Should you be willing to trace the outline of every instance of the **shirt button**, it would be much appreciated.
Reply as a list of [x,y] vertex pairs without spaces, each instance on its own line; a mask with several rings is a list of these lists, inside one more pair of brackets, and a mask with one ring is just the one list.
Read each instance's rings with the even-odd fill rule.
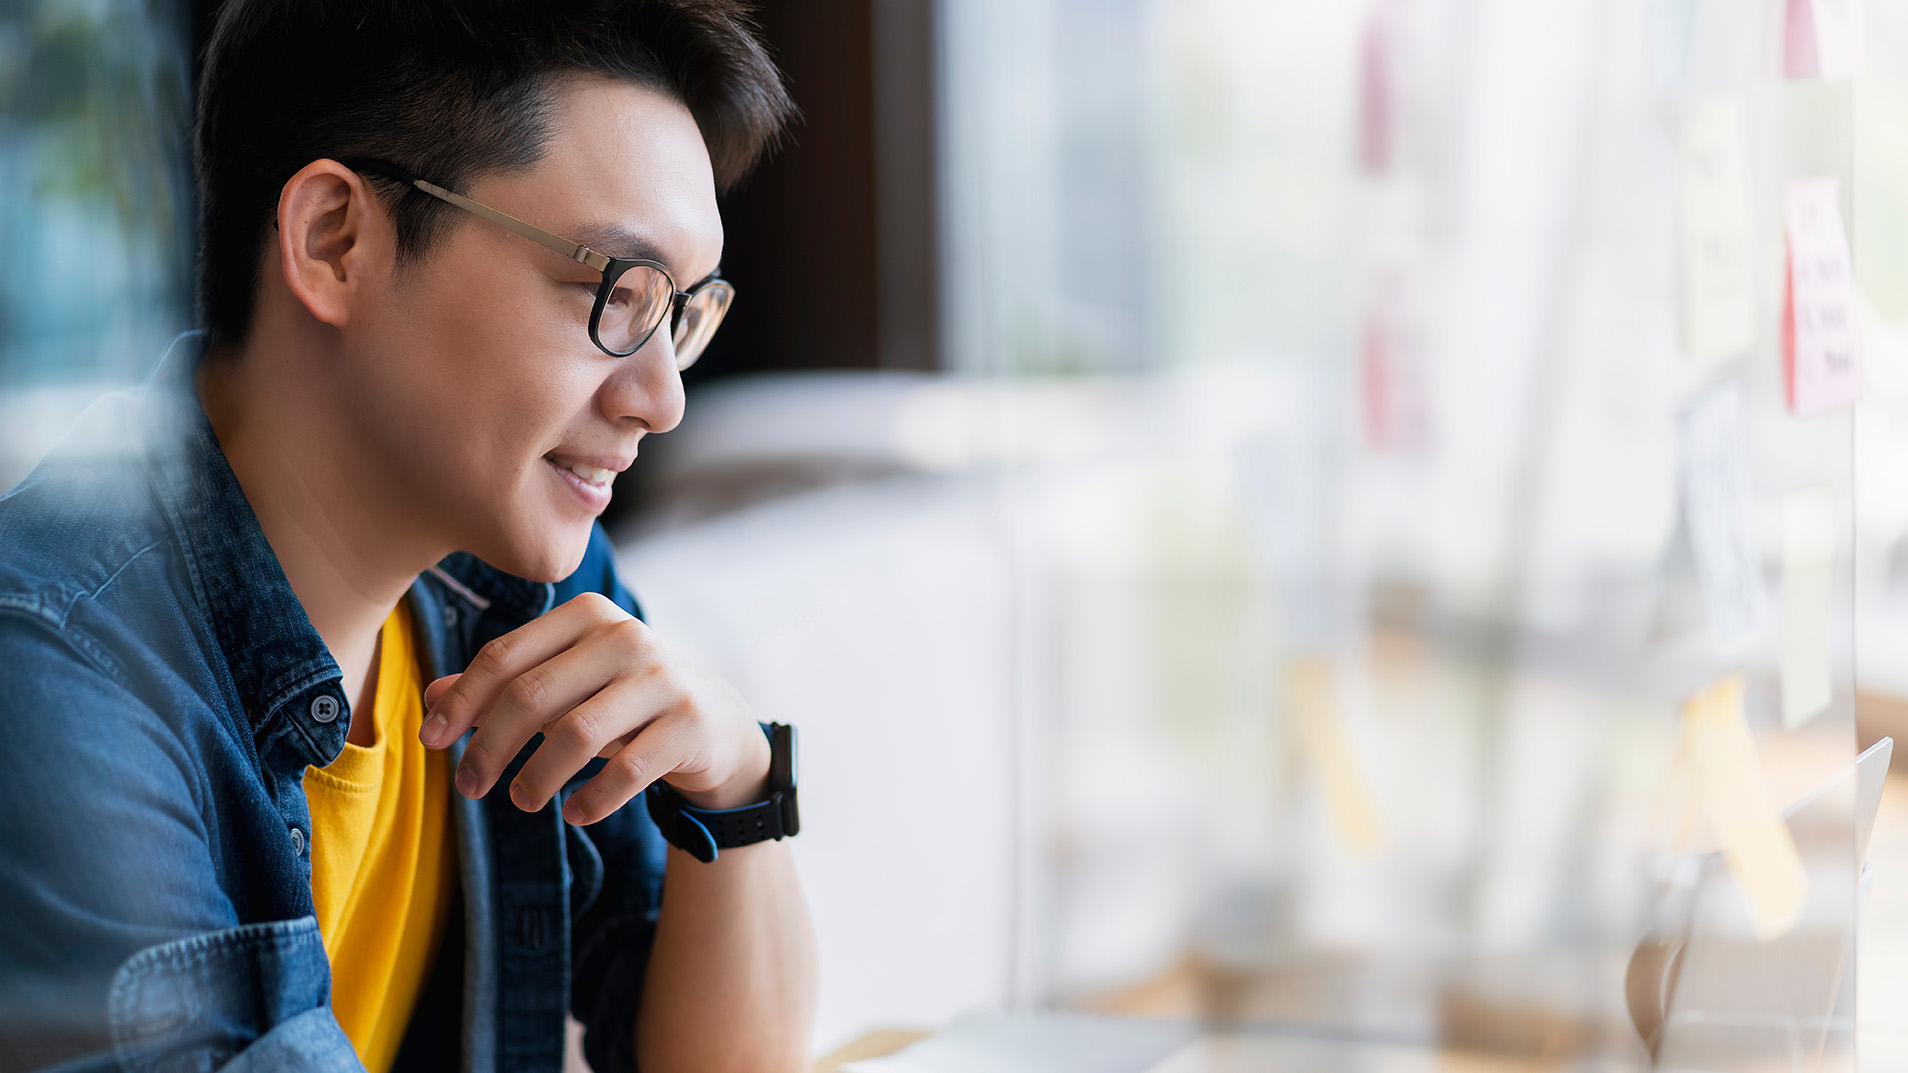
[[336,697],[329,694],[321,694],[313,699],[310,706],[310,712],[314,720],[321,724],[328,724],[337,719],[340,713],[340,704]]
[[302,857],[304,853],[306,841],[305,836],[300,828],[293,826],[290,830],[290,836],[295,855]]
[[443,612],[443,617],[445,625],[450,628],[455,628],[458,620],[458,610],[453,606],[445,605]]
[[522,945],[531,952],[540,952],[544,948],[546,941],[547,920],[544,911],[534,907],[523,910],[518,919],[518,938]]

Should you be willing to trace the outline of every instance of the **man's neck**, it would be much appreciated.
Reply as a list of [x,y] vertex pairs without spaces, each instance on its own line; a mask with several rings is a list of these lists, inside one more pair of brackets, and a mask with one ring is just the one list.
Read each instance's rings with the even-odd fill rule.
[[362,741],[370,726],[369,703],[380,628],[419,573],[443,556],[392,501],[398,499],[361,443],[354,442],[343,422],[332,418],[334,394],[302,372],[323,364],[254,353],[224,358],[208,355],[201,365],[197,383],[199,397],[218,440],[298,600],[343,673],[342,689],[355,700],[352,741]]

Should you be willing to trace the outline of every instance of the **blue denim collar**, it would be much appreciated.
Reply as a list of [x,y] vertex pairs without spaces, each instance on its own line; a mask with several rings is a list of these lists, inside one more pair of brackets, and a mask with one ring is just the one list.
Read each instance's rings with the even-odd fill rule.
[[[210,622],[263,756],[289,725],[305,743],[299,759],[323,766],[341,753],[348,724],[348,702],[339,686],[342,674],[290,586],[237,479],[226,460],[196,394],[194,373],[205,349],[201,332],[179,336],[147,381],[144,451],[156,500],[177,538],[192,590]],[[288,710],[329,715],[328,719],[284,717]]]
[[[178,539],[194,595],[210,620],[262,753],[287,733],[295,733],[305,747],[294,750],[301,762],[324,766],[341,753],[349,723],[349,700],[341,691],[342,673],[296,597],[236,477],[221,450],[197,394],[195,374],[205,350],[203,332],[188,332],[176,339],[146,382],[143,443],[156,499]],[[543,613],[552,603],[554,587],[505,574],[467,553],[456,553],[431,570],[476,607],[525,621]]]

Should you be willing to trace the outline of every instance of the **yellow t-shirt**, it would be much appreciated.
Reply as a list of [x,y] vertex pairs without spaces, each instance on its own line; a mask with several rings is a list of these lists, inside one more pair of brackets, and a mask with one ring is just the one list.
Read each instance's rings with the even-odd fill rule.
[[376,736],[373,746],[345,744],[343,753],[327,768],[307,767],[303,780],[312,818],[312,887],[317,918],[332,970],[332,1006],[337,1019],[371,1073],[389,1071],[434,958],[455,882],[446,754],[425,749],[417,738],[422,716],[422,685],[407,604],[401,601],[381,628],[373,711]]

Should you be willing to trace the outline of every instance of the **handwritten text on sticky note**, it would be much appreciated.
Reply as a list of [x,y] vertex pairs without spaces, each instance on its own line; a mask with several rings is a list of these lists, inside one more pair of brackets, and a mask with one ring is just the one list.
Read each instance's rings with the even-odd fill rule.
[[1699,101],[1684,121],[1680,149],[1680,180],[1684,348],[1690,356],[1705,361],[1747,352],[1754,345],[1755,311],[1751,251],[1751,223],[1742,112],[1735,99],[1717,96]]
[[1792,181],[1787,196],[1788,273],[1783,325],[1785,379],[1791,411],[1799,415],[1814,414],[1856,402],[1861,393],[1858,305],[1850,256],[1839,208],[1837,179],[1811,178]]

